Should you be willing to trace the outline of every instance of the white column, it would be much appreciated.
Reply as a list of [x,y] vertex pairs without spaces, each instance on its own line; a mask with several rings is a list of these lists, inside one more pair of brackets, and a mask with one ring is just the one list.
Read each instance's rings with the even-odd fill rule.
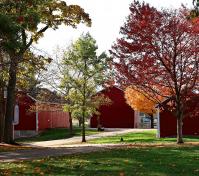
[[139,115],[139,111],[136,111],[135,109],[134,114],[134,128],[139,128],[139,122],[140,124],[139,120],[140,122]]
[[14,108],[14,118],[12,123],[13,127],[13,141],[15,138],[15,125],[18,125],[19,123],[19,106],[17,103]]

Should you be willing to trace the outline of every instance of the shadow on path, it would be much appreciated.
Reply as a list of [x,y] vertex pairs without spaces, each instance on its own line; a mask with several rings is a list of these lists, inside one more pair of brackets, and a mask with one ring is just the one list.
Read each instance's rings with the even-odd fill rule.
[[122,146],[120,145],[115,144],[107,145],[86,145],[82,144],[82,145],[67,147],[47,148],[43,147],[39,148],[35,148],[27,150],[21,150],[10,152],[1,152],[0,155],[0,162],[11,162],[23,160],[28,160],[37,159],[45,157],[54,156],[59,156],[75,154],[83,153],[87,153],[92,152],[101,151],[113,148],[118,148]]

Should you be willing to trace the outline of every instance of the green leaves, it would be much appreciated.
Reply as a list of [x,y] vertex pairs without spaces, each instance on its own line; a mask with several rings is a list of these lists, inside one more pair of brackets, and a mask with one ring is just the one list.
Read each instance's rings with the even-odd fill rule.
[[[69,25],[75,27],[80,23],[85,23],[89,26],[91,25],[91,21],[88,14],[84,12],[84,11],[80,6],[74,5],[67,5],[64,1],[56,0],[43,0],[45,1],[37,0],[23,0],[19,1],[13,0],[5,0],[0,2],[0,31],[5,37],[5,41],[7,49],[8,48],[16,51],[20,50],[24,51],[29,48],[32,42],[36,42],[42,37],[44,32],[49,28],[57,29],[61,24]],[[41,23],[43,27],[39,28]]]
[[[85,34],[86,35],[81,35],[79,39],[73,43],[67,51],[66,51],[62,62],[64,66],[63,69],[64,76],[61,82],[61,86],[64,90],[64,88],[68,87],[69,91],[68,95],[66,97],[69,103],[65,108],[72,113],[72,116],[78,118],[82,116],[83,112],[86,118],[90,117],[94,113],[96,113],[96,109],[100,106],[98,105],[104,103],[99,96],[94,97],[97,92],[97,88],[103,84],[107,78],[107,71],[108,67],[107,67],[109,59],[104,52],[98,57],[96,53],[97,47],[96,42],[89,33]],[[104,101],[107,99],[103,97]]]

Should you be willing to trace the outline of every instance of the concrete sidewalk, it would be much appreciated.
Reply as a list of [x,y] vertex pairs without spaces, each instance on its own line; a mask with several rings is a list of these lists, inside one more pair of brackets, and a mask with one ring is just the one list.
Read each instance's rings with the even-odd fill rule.
[[83,144],[79,145],[71,145],[73,146],[68,145],[67,147],[52,148],[38,148],[26,150],[21,150],[10,152],[1,152],[0,155],[0,163],[3,162],[12,162],[26,160],[38,159],[51,156],[55,157],[58,156],[72,155],[73,154],[87,153],[99,151],[102,151],[115,148],[120,148],[126,146],[126,144],[120,145],[122,144],[102,144],[104,145],[98,144]]
[[[81,143],[81,136],[77,136],[79,137],[74,137],[66,139],[57,140],[45,141],[37,142],[23,143],[23,145],[26,145],[34,147],[60,147],[64,145],[79,143]],[[106,129],[106,131],[93,135],[86,136],[86,140],[88,140],[100,138],[111,136],[119,135],[128,133],[133,132],[138,133],[136,132],[141,132],[155,130],[153,129]]]

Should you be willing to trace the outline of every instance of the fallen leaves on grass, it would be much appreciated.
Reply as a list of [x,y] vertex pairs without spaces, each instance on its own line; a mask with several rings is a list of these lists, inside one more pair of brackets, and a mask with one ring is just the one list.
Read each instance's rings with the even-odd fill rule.
[[120,172],[119,176],[125,176],[125,173],[124,172]]
[[[154,147],[158,148],[171,147],[188,147],[199,146],[199,142],[186,142],[182,144],[170,143],[134,143],[126,145],[121,145],[121,147],[134,148],[141,148]],[[119,149],[119,146],[118,147]]]
[[42,176],[44,175],[44,173],[40,167],[35,167],[34,169],[34,173],[38,174]]
[[0,152],[6,152],[19,150],[32,149],[33,149],[33,147],[27,146],[13,145],[0,143]]
[[4,169],[0,171],[2,176],[11,176],[11,171],[8,169]]

